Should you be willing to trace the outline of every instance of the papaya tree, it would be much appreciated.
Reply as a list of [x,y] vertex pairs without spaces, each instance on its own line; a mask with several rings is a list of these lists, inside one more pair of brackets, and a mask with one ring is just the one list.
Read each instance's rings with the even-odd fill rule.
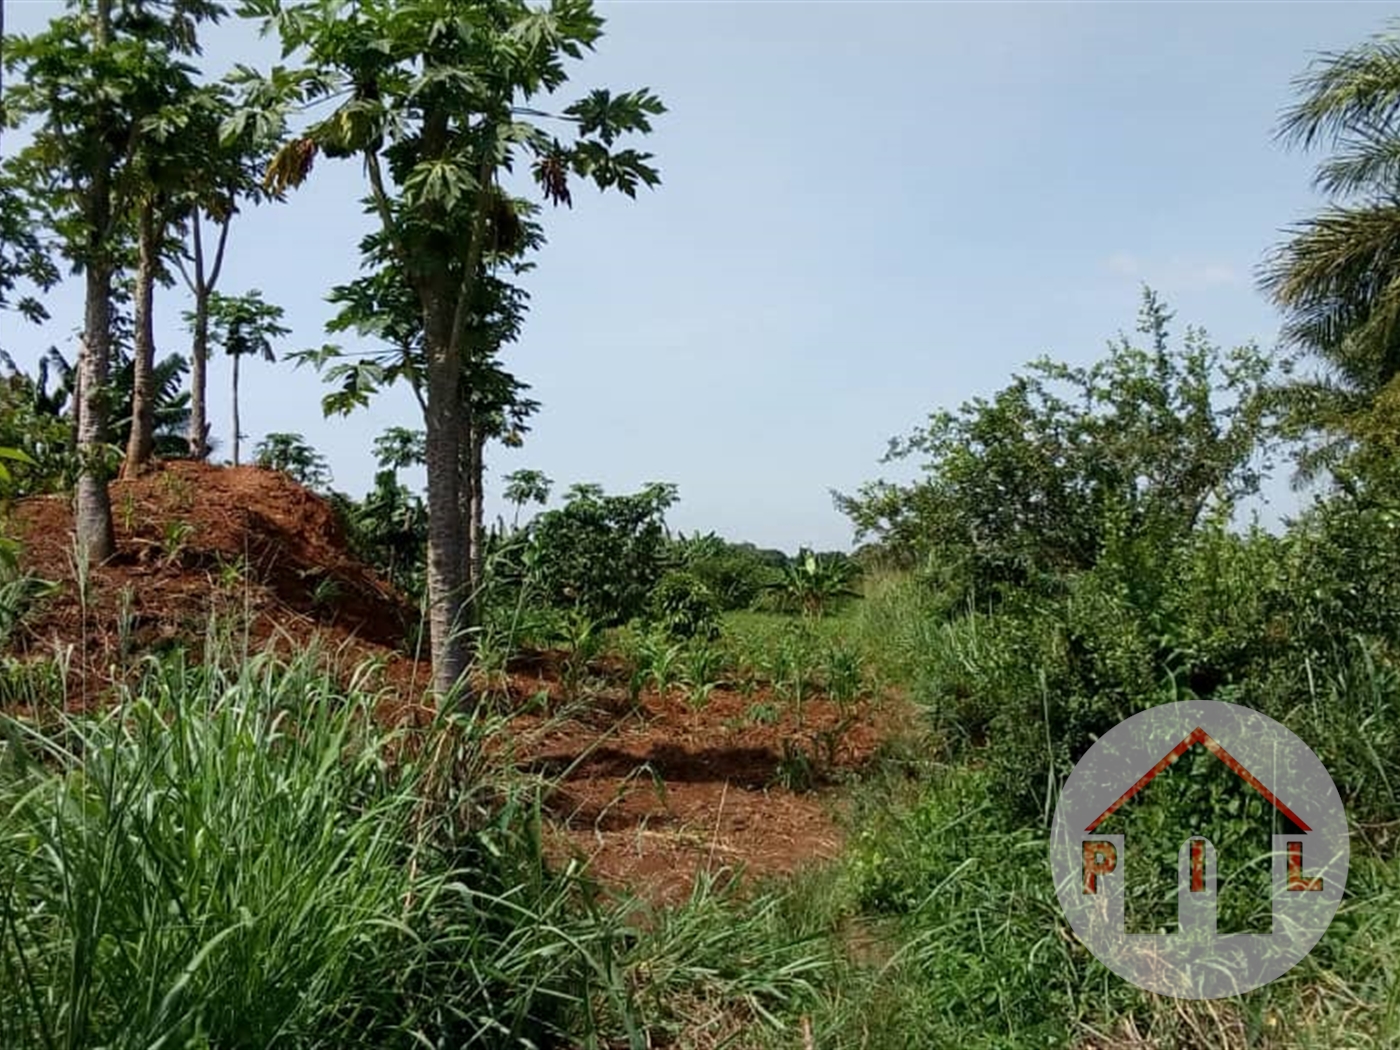
[[468,599],[466,550],[460,487],[463,425],[468,399],[462,396],[464,345],[493,213],[503,212],[500,179],[524,157],[548,200],[570,205],[574,176],[635,196],[638,187],[660,182],[647,154],[617,147],[622,135],[649,132],[651,118],[665,109],[648,89],[617,95],[599,89],[552,115],[529,104],[567,84],[566,59],[579,59],[602,36],[602,21],[589,0],[557,0],[539,10],[520,0],[310,0],[244,0],[243,13],[261,17],[281,38],[284,56],[305,54],[305,68],[244,75],[248,102],[228,133],[239,134],[248,121],[277,119],[291,107],[335,106],[276,154],[266,176],[273,192],[303,184],[316,157],[354,158],[367,174],[369,206],[404,288],[421,313],[425,362],[423,382],[429,524],[428,604],[434,688],[441,699],[457,690],[470,660],[464,618]]
[[553,481],[542,472],[534,469],[521,468],[505,476],[503,493],[504,499],[515,508],[512,529],[518,529],[520,513],[526,503],[535,503],[542,506],[548,501]]
[[84,322],[78,366],[77,405],[78,475],[75,488],[76,541],[86,560],[105,561],[116,549],[108,482],[107,423],[111,411],[109,383],[114,283],[121,265],[123,240],[138,179],[133,177],[133,164],[152,117],[166,104],[171,79],[181,68],[176,56],[196,51],[195,28],[200,21],[216,19],[223,10],[203,0],[178,0],[165,4],[135,0],[76,0],[40,34],[5,40],[5,68],[20,74],[6,101],[7,119],[34,119],[33,139],[20,155],[20,162],[44,181],[39,185],[64,254],[84,275]]
[[205,85],[186,110],[185,143],[192,157],[185,170],[185,209],[182,230],[188,241],[184,257],[176,256],[176,266],[194,302],[190,315],[190,413],[188,427],[188,456],[204,460],[210,453],[207,377],[210,342],[211,303],[222,273],[232,222],[244,204],[282,198],[264,191],[261,176],[285,131],[278,122],[247,122],[239,135],[225,136],[222,131],[235,110],[232,93],[225,84]]
[[[231,359],[232,461],[234,466],[240,465],[241,426],[239,404],[240,361],[246,356],[257,356],[269,362],[277,360],[272,341],[290,334],[290,330],[279,324],[285,314],[282,308],[264,301],[260,290],[255,289],[237,297],[211,293],[208,306],[209,336],[214,343],[221,346]],[[198,324],[197,315],[187,311],[185,315],[186,322],[192,325]]]
[[122,470],[124,476],[134,476],[149,464],[156,449],[156,350],[154,334],[154,302],[157,283],[168,287],[173,282],[165,260],[177,246],[171,243],[170,231],[188,209],[185,188],[186,173],[198,162],[199,151],[189,135],[197,89],[192,66],[175,65],[164,85],[165,103],[142,123],[144,132],[129,169],[137,252],[134,287],[133,375],[129,433]]
[[[538,410],[539,404],[523,395],[530,387],[502,368],[498,356],[501,349],[518,338],[523,322],[527,297],[524,291],[488,273],[476,285],[478,303],[467,321],[459,392],[463,413],[463,432],[459,447],[458,493],[466,536],[466,589],[469,597],[480,593],[484,580],[484,450],[489,441],[498,440],[510,447],[518,447],[528,429],[526,421]],[[379,273],[333,289],[329,300],[343,307],[327,326],[332,333],[355,329],[361,335],[390,342],[383,350],[348,357],[338,345],[293,355],[301,362],[309,361],[339,388],[322,399],[326,415],[346,414],[369,403],[370,397],[386,385],[401,381],[408,384],[421,407],[427,401],[422,379],[427,372],[421,317],[413,302],[397,292],[404,287],[390,264]],[[518,273],[529,266],[515,259],[508,264]],[[468,601],[467,623],[475,620],[472,602]]]

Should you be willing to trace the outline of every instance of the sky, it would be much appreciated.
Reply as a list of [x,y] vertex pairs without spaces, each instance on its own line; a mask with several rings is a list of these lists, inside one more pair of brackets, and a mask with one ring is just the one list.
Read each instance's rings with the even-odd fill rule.
[[[608,23],[595,53],[574,67],[560,104],[594,87],[654,89],[669,108],[643,146],[655,154],[664,182],[635,200],[578,189],[573,208],[545,212],[547,243],[526,283],[534,300],[523,337],[505,359],[542,407],[522,448],[488,451],[488,518],[511,513],[498,497],[501,475],[525,467],[543,471],[561,492],[579,481],[626,493],[657,480],[680,486],[669,524],[788,550],[849,548],[852,530],[830,497],[878,476],[907,479],[910,467],[880,465],[889,438],[917,428],[930,412],[998,391],[1018,368],[1042,354],[1085,365],[1134,324],[1144,282],[1161,292],[1182,325],[1203,326],[1220,345],[1275,344],[1280,318],[1255,285],[1257,267],[1288,226],[1320,206],[1310,178],[1318,157],[1285,150],[1273,133],[1296,78],[1318,54],[1358,43],[1400,15],[1400,3],[925,3],[630,0],[597,4]],[[221,292],[257,288],[287,311],[287,351],[326,343],[327,290],[358,275],[357,241],[367,229],[359,164],[324,160],[286,204],[262,207],[235,220]],[[422,425],[410,395],[394,392],[348,420],[321,417],[322,382],[311,369],[253,361],[242,367],[242,426],[251,443],[270,431],[300,431],[329,459],[336,489],[360,496],[372,485],[371,439],[389,425]],[[80,284],[71,279],[49,301],[56,322],[42,330],[6,322],[5,343],[24,367],[52,342],[69,351],[81,313]],[[215,72],[238,62],[265,68],[277,59],[276,45],[236,21],[207,31],[204,65]],[[182,290],[158,298],[158,348],[188,353]],[[32,33],[62,8],[56,0],[7,0],[7,32]],[[210,362],[213,433],[229,454],[228,361]],[[1297,507],[1284,476],[1269,484],[1266,522]],[[349,351],[371,348],[337,336]]]

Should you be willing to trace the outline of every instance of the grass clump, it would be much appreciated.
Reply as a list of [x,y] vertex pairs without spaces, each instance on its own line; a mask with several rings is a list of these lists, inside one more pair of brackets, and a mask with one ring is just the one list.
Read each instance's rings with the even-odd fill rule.
[[308,655],[284,664],[260,655],[237,669],[186,666],[177,658],[149,664],[139,688],[102,714],[65,717],[59,730],[42,732],[19,718],[0,715],[0,985],[0,1045],[7,1047],[385,1047],[598,1045],[602,1028],[637,1031],[613,964],[618,933],[614,919],[593,906],[578,879],[549,872],[540,853],[535,796],[522,785],[491,776],[484,745],[495,727],[471,716],[446,717],[416,736],[383,730],[374,722],[374,695],[340,690]]

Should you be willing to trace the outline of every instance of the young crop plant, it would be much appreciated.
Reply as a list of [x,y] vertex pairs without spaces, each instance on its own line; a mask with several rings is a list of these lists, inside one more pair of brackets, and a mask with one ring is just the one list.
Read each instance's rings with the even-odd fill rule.
[[750,705],[745,715],[751,723],[758,725],[773,725],[778,721],[779,715],[778,707],[770,702],[757,702]]
[[190,480],[177,472],[168,470],[162,473],[160,483],[164,493],[175,509],[181,513],[188,513],[193,507],[194,491]]
[[589,665],[601,652],[604,640],[603,625],[580,609],[574,609],[564,618],[561,625],[563,638],[568,650],[562,668],[562,682],[567,700],[578,699],[580,689],[588,671]]
[[218,586],[226,592],[232,593],[240,589],[246,581],[248,574],[248,565],[245,557],[240,555],[230,560],[221,555],[217,556],[217,574]]
[[497,700],[503,705],[509,705],[511,699],[509,670],[509,662],[515,651],[509,627],[492,624],[482,627],[475,648],[474,678],[479,682],[480,696],[483,701]]
[[685,649],[683,644],[672,641],[663,634],[652,631],[643,636],[638,645],[638,667],[644,668],[645,680],[650,682],[663,699],[682,678],[682,665]]
[[129,536],[132,534],[137,520],[137,508],[134,494],[128,490],[123,495],[121,503],[121,520],[123,532]]
[[311,601],[314,608],[325,610],[332,608],[337,600],[341,597],[343,589],[340,583],[335,577],[328,575],[322,575],[317,581],[311,592]]
[[725,655],[721,649],[702,643],[693,643],[685,649],[683,678],[692,688],[713,687],[721,683],[725,668]]
[[827,696],[843,707],[855,701],[861,693],[864,683],[863,667],[860,656],[855,650],[834,643],[825,652],[824,685]]
[[774,779],[779,786],[794,793],[801,793],[811,790],[815,783],[817,772],[815,764],[811,756],[801,744],[785,738],[782,742],[782,755],[775,770]]

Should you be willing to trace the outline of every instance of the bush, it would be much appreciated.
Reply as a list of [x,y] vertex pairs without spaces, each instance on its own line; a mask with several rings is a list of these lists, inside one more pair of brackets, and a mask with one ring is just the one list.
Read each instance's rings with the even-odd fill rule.
[[678,539],[676,546],[678,567],[692,573],[707,586],[723,610],[730,611],[750,608],[768,585],[776,581],[787,562],[786,556],[777,551],[762,551],[751,544],[732,544],[712,534]]
[[576,608],[603,625],[614,626],[644,613],[651,592],[665,570],[665,512],[675,501],[676,493],[673,485],[654,484],[631,496],[608,496],[596,485],[578,485],[571,489],[564,507],[541,514],[532,525],[528,556],[534,581],[547,603],[557,608]]
[[720,635],[720,607],[710,589],[695,574],[679,571],[672,571],[663,576],[652,593],[648,608],[649,618],[674,638],[683,639],[700,638],[711,641]]

